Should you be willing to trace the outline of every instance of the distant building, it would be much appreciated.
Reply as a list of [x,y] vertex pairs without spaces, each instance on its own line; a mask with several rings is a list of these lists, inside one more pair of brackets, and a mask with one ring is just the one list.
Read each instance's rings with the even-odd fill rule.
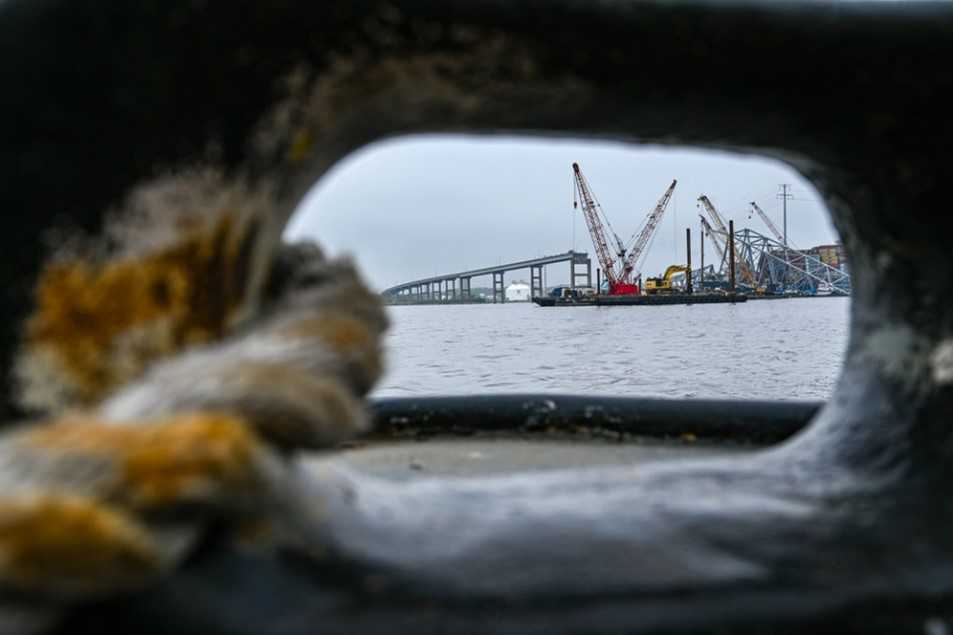
[[846,263],[846,255],[842,244],[831,244],[829,245],[821,245],[814,247],[811,251],[824,263],[832,267],[839,269]]
[[527,302],[531,301],[531,290],[529,285],[523,282],[515,282],[506,287],[505,292],[505,298],[507,302]]

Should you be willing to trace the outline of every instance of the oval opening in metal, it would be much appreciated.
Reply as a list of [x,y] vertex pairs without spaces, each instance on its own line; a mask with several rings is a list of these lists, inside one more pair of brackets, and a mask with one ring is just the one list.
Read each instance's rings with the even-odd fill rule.
[[[611,396],[816,400],[829,398],[839,372],[848,336],[849,266],[823,203],[811,185],[789,167],[770,159],[687,148],[668,148],[578,140],[449,136],[406,137],[372,145],[346,158],[315,186],[292,219],[286,239],[316,239],[330,254],[352,254],[373,289],[385,293],[393,323],[388,339],[388,372],[373,394],[378,397],[527,392]],[[571,165],[578,163],[602,223],[609,254],[619,278],[626,258],[634,264],[629,278],[661,306],[586,306],[586,294],[609,295],[605,269],[586,220],[585,202]],[[702,299],[730,294],[728,243],[718,222],[735,227],[735,289],[747,302],[707,304]],[[580,302],[545,308],[531,303],[532,296],[564,295],[570,287]],[[668,268],[688,266],[686,230],[690,230],[693,297],[677,301],[688,290],[685,272]],[[678,182],[659,215],[649,220],[674,179]],[[616,235],[627,250],[620,259]]]

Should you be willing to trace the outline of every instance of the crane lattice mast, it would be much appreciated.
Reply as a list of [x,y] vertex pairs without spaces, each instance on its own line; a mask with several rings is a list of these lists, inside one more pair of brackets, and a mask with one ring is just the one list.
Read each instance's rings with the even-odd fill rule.
[[631,281],[635,267],[661,220],[668,205],[678,181],[674,179],[671,184],[660,199],[655,207],[648,217],[641,231],[633,237],[632,246],[623,260],[620,278],[626,282]]
[[572,163],[576,195],[573,205],[574,209],[581,205],[586,223],[593,242],[598,260],[611,289],[612,285],[618,282],[614,261],[608,246],[605,228],[600,217],[600,209],[593,195],[586,179],[580,169],[578,163]]
[[706,195],[701,195],[698,199],[708,214],[715,228],[720,232],[726,236],[728,235],[728,229],[720,215],[710,200]]
[[755,201],[751,201],[750,204],[754,210],[759,216],[778,241],[784,243],[784,239],[782,234],[762,209]]

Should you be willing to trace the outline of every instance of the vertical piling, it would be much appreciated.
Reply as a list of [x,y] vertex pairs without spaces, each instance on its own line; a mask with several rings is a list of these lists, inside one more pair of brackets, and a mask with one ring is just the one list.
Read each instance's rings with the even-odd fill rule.
[[729,233],[728,248],[729,270],[729,283],[730,291],[733,295],[736,291],[735,262],[734,224],[733,220],[729,220]]
[[702,225],[700,229],[700,289],[703,294],[705,290],[704,278],[705,274],[704,249],[705,240],[704,226]]
[[691,235],[690,228],[686,228],[686,245],[687,263],[686,284],[686,291],[689,295],[693,294],[692,268],[691,251]]
[[599,294],[601,289],[601,268],[597,267],[596,270],[596,283],[597,281],[596,290],[596,294]]

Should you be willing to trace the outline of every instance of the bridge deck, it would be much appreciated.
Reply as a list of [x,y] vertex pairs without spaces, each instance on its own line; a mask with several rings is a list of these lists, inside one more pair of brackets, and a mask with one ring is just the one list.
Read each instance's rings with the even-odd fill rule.
[[578,264],[585,264],[589,259],[587,252],[576,252],[571,250],[562,254],[558,254],[487,267],[455,273],[441,275],[420,279],[393,286],[383,291],[381,295],[395,295],[403,291],[410,290],[423,285],[436,283],[464,278],[478,277],[488,275],[564,262],[574,261]]

